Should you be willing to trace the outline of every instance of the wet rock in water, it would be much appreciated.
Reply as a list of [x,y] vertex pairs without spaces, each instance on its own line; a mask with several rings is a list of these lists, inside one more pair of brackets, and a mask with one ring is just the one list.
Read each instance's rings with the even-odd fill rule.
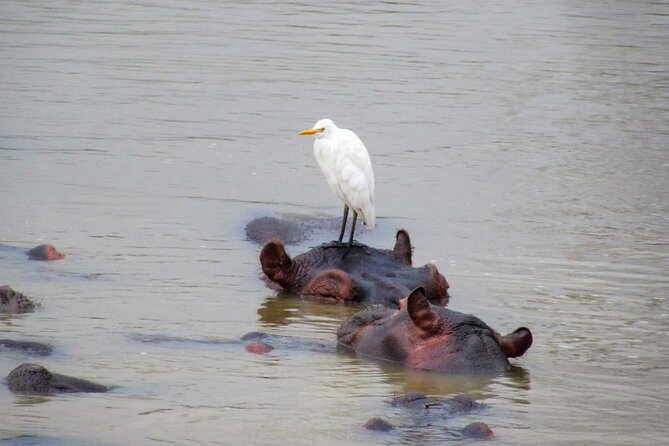
[[46,356],[51,354],[53,349],[51,345],[30,341],[18,341],[7,339],[0,339],[0,351],[3,349],[16,350],[25,351],[25,352],[42,356]]
[[479,439],[488,439],[493,438],[494,434],[490,427],[486,423],[480,422],[474,422],[464,427],[461,431],[462,435],[466,438]]
[[36,305],[26,296],[21,293],[14,290],[8,285],[0,286],[0,313],[23,313],[33,311]]
[[363,427],[368,430],[386,432],[393,430],[394,426],[381,418],[377,417],[373,417],[364,424]]
[[274,349],[271,345],[261,341],[256,341],[258,342],[253,342],[245,346],[245,350],[250,353],[259,354],[263,354],[268,353]]
[[66,256],[59,252],[53,245],[47,244],[43,244],[31,249],[31,250],[26,251],[29,260],[50,261],[58,260],[62,259]]
[[109,387],[86,380],[56,373],[52,373],[44,367],[38,364],[28,363],[24,363],[12,370],[7,377],[7,384],[10,390],[14,392],[22,392],[43,394],[56,393],[87,392],[107,392]]

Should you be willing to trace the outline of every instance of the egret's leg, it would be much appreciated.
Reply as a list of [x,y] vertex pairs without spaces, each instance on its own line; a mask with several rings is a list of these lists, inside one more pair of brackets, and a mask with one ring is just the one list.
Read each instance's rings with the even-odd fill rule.
[[351,229],[349,243],[349,249],[352,247],[354,239],[354,234],[357,218],[357,214],[354,210],[353,213],[352,225]]
[[[340,243],[342,242],[344,235],[347,222],[349,208],[345,203],[344,208],[342,223],[340,235],[338,241]],[[355,216],[355,211],[354,214]]]
[[353,213],[353,217],[351,231],[348,246],[342,258],[345,258],[350,251],[353,245],[355,227],[357,219],[357,214],[354,210]]

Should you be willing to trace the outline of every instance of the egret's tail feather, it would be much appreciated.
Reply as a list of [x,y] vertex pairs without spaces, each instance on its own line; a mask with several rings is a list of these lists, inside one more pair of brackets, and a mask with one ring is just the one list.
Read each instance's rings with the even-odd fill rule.
[[366,215],[362,217],[364,226],[367,230],[371,230],[374,229],[375,225],[375,217],[373,214],[370,216]]

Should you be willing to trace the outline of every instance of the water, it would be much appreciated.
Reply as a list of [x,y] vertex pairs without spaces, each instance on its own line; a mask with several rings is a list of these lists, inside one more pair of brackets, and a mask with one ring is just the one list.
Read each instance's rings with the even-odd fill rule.
[[[3,351],[0,366],[2,377],[22,361],[38,361],[55,371],[121,386],[105,395],[20,396],[0,387],[0,439],[24,435],[15,444],[322,444],[435,444],[458,439],[452,432],[473,421],[485,421],[495,431],[498,444],[656,444],[667,440],[669,318],[669,202],[669,6],[662,2],[599,1],[487,2],[481,4],[321,2],[52,2],[6,1],[0,2],[0,162],[1,244],[27,248],[48,240],[68,255],[63,262],[28,262],[17,250],[0,250],[1,281],[43,302],[35,313],[0,318],[0,336],[54,343],[54,355],[43,359]],[[309,138],[296,135],[323,116],[358,132],[371,152],[377,181],[377,230],[359,237],[372,246],[391,247],[396,227],[408,228],[415,246],[414,263],[434,261],[452,284],[451,308],[475,314],[504,333],[524,324],[532,329],[536,341],[515,372],[489,379],[443,377],[381,365],[335,351],[334,332],[351,309],[276,297],[259,279],[258,247],[245,239],[244,226],[252,217],[290,213],[337,216],[341,210],[315,163]],[[485,411],[444,421],[443,426],[419,427],[407,412],[388,405],[394,395],[413,390],[444,396],[465,392],[489,405]],[[252,329],[323,342],[324,350],[278,349],[266,356],[249,355],[233,340]],[[374,415],[406,427],[396,434],[374,434],[359,427]],[[194,342],[141,343],[137,336],[178,336]],[[323,240],[311,240],[290,249],[293,255]]]

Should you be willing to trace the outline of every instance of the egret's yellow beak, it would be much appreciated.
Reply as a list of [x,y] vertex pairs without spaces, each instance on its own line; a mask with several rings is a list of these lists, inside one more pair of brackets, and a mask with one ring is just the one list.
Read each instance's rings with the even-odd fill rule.
[[299,135],[310,135],[324,131],[324,128],[309,128],[311,129],[307,129],[300,132]]

